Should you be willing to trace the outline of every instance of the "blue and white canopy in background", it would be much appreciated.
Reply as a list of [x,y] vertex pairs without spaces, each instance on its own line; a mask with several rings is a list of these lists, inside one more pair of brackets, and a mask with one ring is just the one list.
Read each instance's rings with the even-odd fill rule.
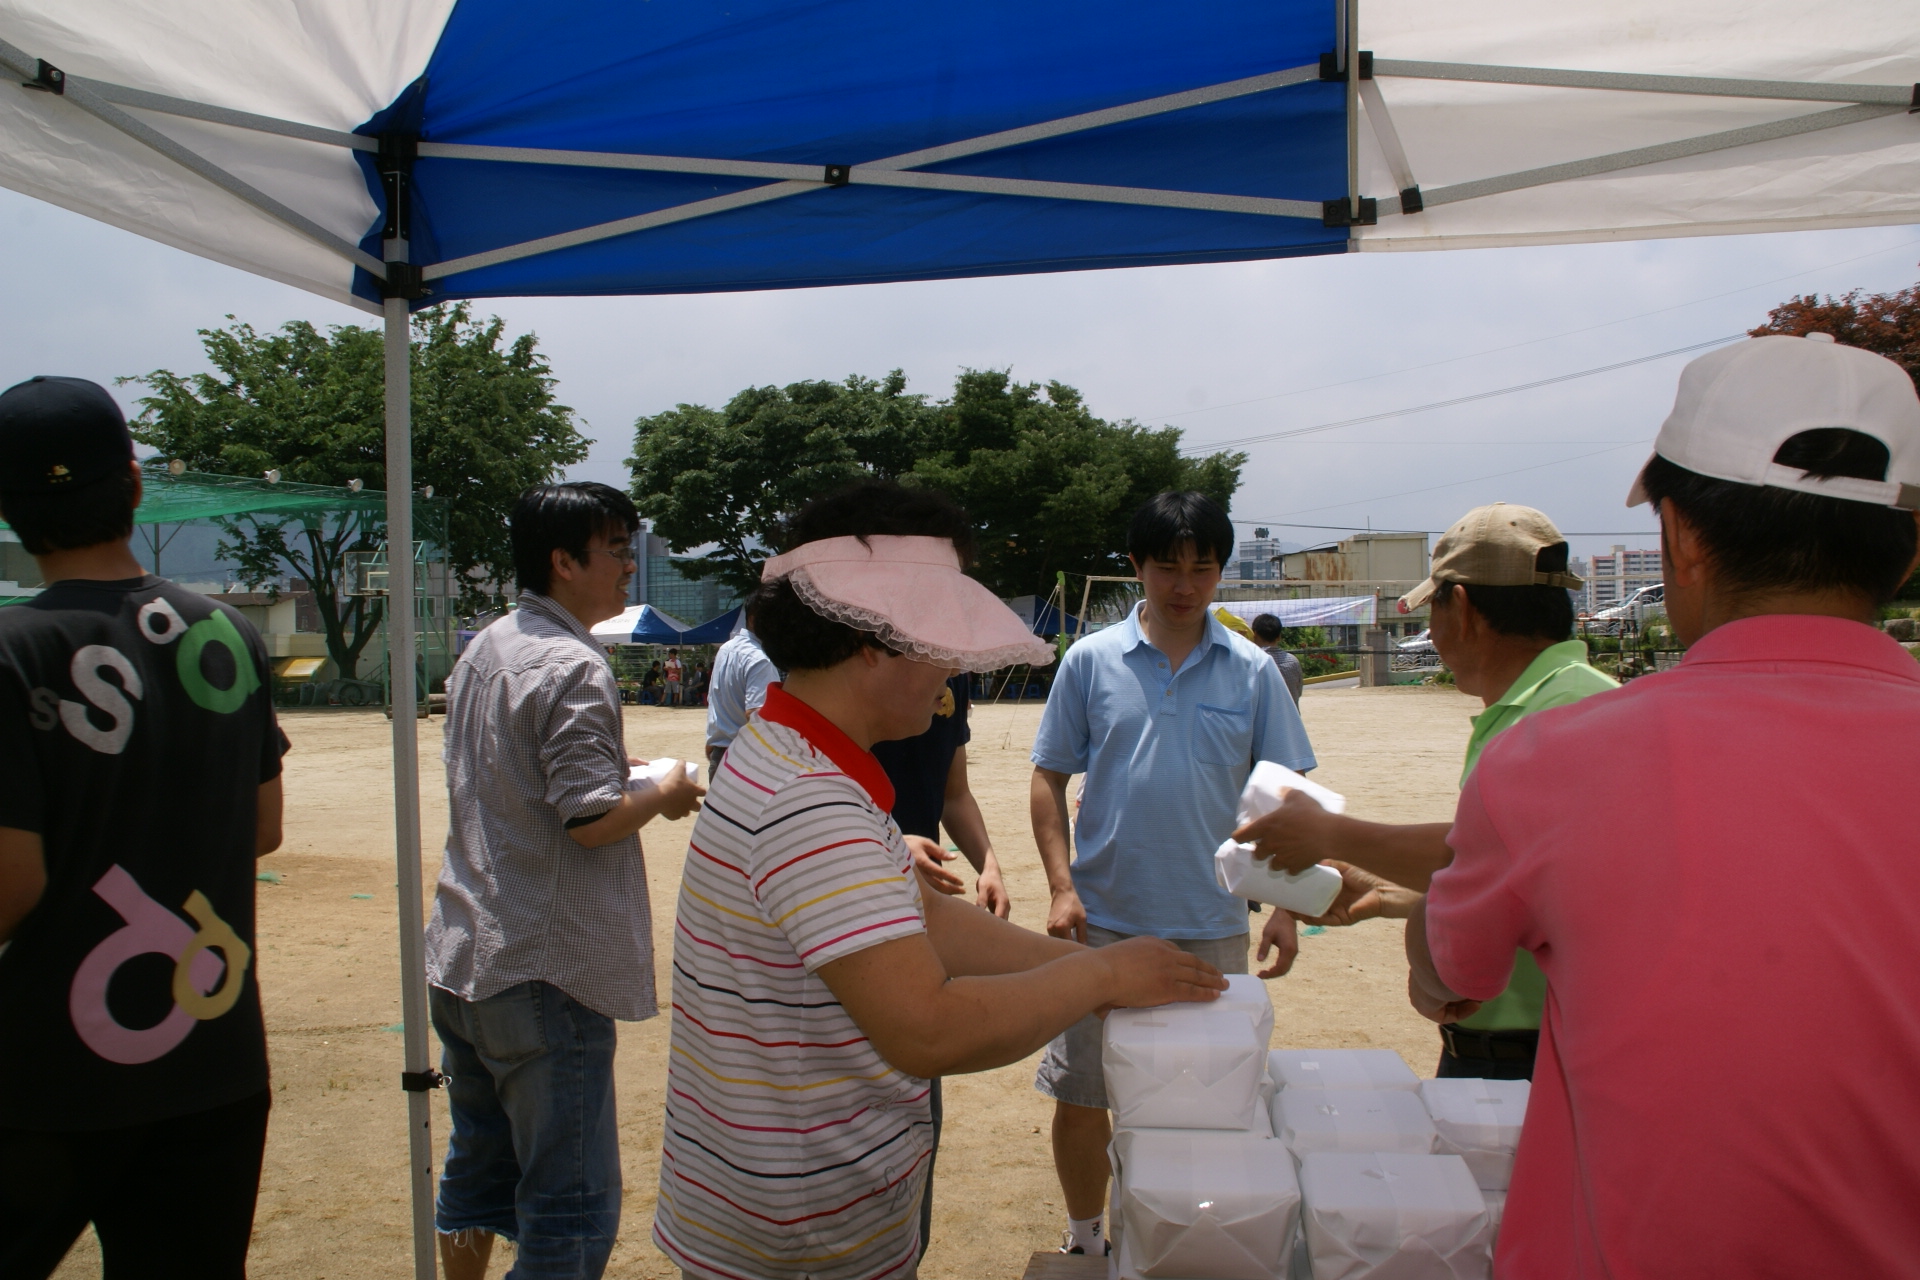
[[[1920,222],[1920,4],[1905,0],[1626,0],[1584,5],[1492,0],[1467,6],[1410,0],[1157,0],[806,0],[0,0],[0,184],[194,253],[384,315],[390,540],[411,542],[408,308],[446,298],[737,290],[1278,257],[1352,250],[1472,247]],[[434,1275],[416,723],[393,717],[401,944],[416,1277]],[[411,611],[393,614],[391,652],[414,651]],[[394,662],[394,704],[413,703],[414,663]],[[411,597],[411,558],[393,563],[393,594]]]
[[591,628],[590,633],[595,640],[603,644],[681,644],[689,629],[689,624],[648,604],[630,606],[620,614]]

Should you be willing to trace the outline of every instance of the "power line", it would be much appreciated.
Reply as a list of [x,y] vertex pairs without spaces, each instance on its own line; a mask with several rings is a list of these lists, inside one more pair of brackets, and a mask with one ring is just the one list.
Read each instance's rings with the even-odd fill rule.
[[1198,456],[1247,445],[1269,442],[1451,407],[1530,390],[1627,368],[1740,340],[1748,336],[1743,332],[1619,362],[1455,398],[1348,419],[1233,439],[1181,449],[1182,456]]
[[[1602,455],[1631,445],[1617,445],[1611,448],[1573,456],[1535,465],[1392,494],[1332,504],[1286,513],[1290,515],[1304,514],[1347,506],[1383,501],[1533,471]],[[1645,445],[1644,441],[1630,443]]]
[[[1400,533],[1438,536],[1446,531],[1440,530],[1404,529],[1373,525],[1352,526],[1346,525],[1312,524],[1257,518],[1247,519],[1234,519],[1230,522],[1236,526],[1294,528],[1349,532]],[[1658,528],[1622,531],[1561,531],[1564,537],[1658,537]]]
[[1157,422],[1275,400],[1436,367],[1578,335],[1670,312],[1736,295],[1830,269],[1920,245],[1920,238],[1721,293],[1621,318],[1499,347],[1323,384],[1231,402],[1153,415],[1143,415],[1144,421]]

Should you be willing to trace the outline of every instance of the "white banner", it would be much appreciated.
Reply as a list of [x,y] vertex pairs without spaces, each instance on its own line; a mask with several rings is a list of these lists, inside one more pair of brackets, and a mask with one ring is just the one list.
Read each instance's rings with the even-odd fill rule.
[[1216,602],[1217,606],[1250,623],[1258,615],[1271,614],[1279,618],[1282,626],[1372,626],[1376,623],[1378,601],[1374,595],[1352,597],[1226,601]]

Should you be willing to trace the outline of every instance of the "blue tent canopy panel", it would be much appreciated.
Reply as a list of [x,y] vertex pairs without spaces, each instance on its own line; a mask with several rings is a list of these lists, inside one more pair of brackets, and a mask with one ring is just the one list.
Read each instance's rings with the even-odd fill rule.
[[[889,0],[831,0],[804,7],[777,0],[734,0],[726,8],[667,0],[618,5],[576,0],[532,7],[495,0],[460,0],[420,81],[358,132],[419,140],[404,199],[411,261],[424,267],[430,291],[418,304],[460,297],[706,292],[1277,257],[1346,251],[1349,231],[1321,223],[1319,204],[1347,195],[1345,83],[1319,79],[1319,58],[1335,48],[1335,6],[1327,0],[1226,0],[1202,6],[1132,7],[1123,18],[1092,0],[1039,6],[996,0],[961,6],[900,5]],[[502,261],[473,262],[434,278],[446,264],[651,215],[656,224]],[[1088,198],[1020,193],[963,179],[1074,185],[1107,193]],[[379,155],[359,152],[372,195],[389,208]],[[1206,198],[1213,207],[1170,207],[1138,200]],[[1072,118],[1117,109],[1121,118],[1087,127]],[[447,146],[514,149],[485,156],[446,154]],[[360,270],[354,291],[377,300],[379,284]],[[383,224],[370,227],[362,247],[380,257]]]

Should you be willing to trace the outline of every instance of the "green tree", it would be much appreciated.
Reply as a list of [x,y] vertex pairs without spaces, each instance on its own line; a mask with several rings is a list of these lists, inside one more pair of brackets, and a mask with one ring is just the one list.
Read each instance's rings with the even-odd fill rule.
[[[1839,343],[1859,347],[1887,357],[1902,366],[1920,387],[1920,285],[1901,290],[1873,295],[1857,289],[1838,298],[1799,294],[1769,312],[1768,322],[1748,332],[1755,337],[1776,334],[1803,335],[1810,332],[1827,332]],[[1915,572],[1898,595],[1903,601],[1920,600],[1920,572]]]
[[1061,569],[1072,575],[1123,575],[1131,572],[1125,550],[1127,527],[1135,510],[1154,494],[1169,489],[1198,489],[1226,508],[1238,486],[1245,454],[1215,454],[1193,460],[1180,455],[1180,430],[1101,420],[1087,408],[1078,390],[1060,383],[1017,383],[1005,372],[967,370],[959,376],[952,399],[940,405],[935,447],[913,467],[910,479],[946,491],[965,506],[981,527],[980,556],[973,573],[1000,595],[1047,594]]
[[803,381],[784,387],[755,387],[738,392],[721,411],[689,403],[637,421],[631,468],[634,500],[655,531],[676,552],[709,545],[714,549],[686,566],[697,577],[715,577],[742,594],[757,584],[760,548],[776,543],[779,522],[812,498],[867,475],[896,479],[910,469],[922,452],[930,415],[923,396],[905,393],[906,377],[897,369],[879,381],[852,375],[843,382]]
[[855,376],[841,383],[811,382],[743,390],[721,411],[690,404],[636,422],[633,494],[640,509],[673,550],[713,547],[686,567],[744,592],[756,584],[763,548],[776,543],[780,522],[808,500],[865,475],[940,488],[967,507],[980,528],[977,576],[1002,595],[1047,594],[1060,570],[1075,574],[1126,574],[1125,531],[1134,510],[1152,494],[1168,488],[1196,488],[1226,505],[1237,487],[1244,454],[1185,459],[1179,453],[1180,432],[1098,419],[1069,385],[1015,383],[1006,371],[963,371],[950,399],[934,405],[907,391],[898,369],[879,382]]
[[[285,480],[340,487],[356,479],[372,490],[385,489],[383,337],[377,329],[338,325],[324,332],[297,320],[265,335],[244,322],[199,332],[213,372],[184,375],[161,369],[137,379],[150,389],[132,431],[138,441],[196,470],[252,477],[277,468]],[[532,333],[507,340],[499,317],[478,323],[464,303],[421,310],[412,319],[412,421],[414,481],[447,502],[449,565],[463,589],[462,608],[480,603],[484,583],[509,580],[513,569],[505,519],[519,493],[585,458],[588,444],[575,425],[572,410],[554,400],[554,379]],[[384,538],[384,522],[367,516],[315,513],[240,518],[226,522],[221,554],[233,556],[250,586],[258,586],[289,570],[310,583],[326,634],[329,653],[345,677],[352,677],[380,621],[380,603],[344,594],[347,554],[373,548]]]

